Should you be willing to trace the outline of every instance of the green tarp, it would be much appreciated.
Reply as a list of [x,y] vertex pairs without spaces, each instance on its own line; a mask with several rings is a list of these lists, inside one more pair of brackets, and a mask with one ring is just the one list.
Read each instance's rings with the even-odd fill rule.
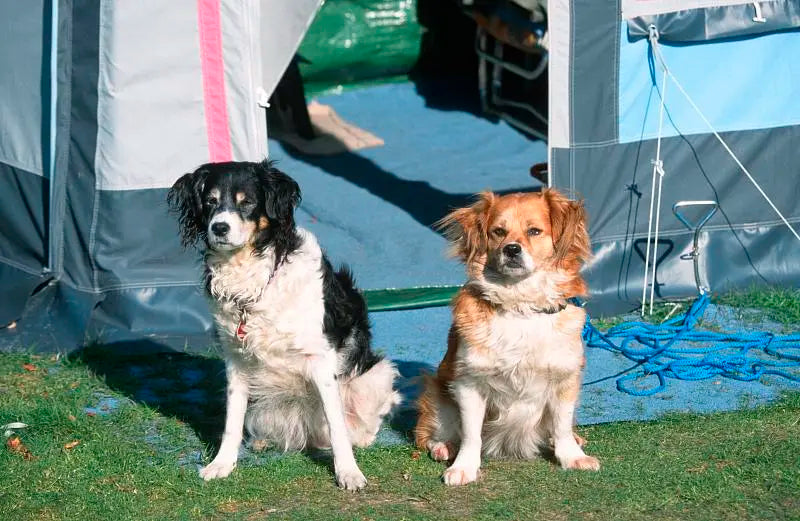
[[299,48],[300,68],[307,91],[312,94],[343,85],[374,81],[408,73],[417,60],[419,54],[422,29],[417,20],[417,0],[328,0],[323,5]]

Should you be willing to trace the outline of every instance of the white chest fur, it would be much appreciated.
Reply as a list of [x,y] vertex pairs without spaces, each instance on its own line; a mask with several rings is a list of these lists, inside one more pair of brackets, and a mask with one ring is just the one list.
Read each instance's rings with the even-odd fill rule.
[[[274,258],[269,251],[261,256],[250,256],[232,261],[209,263],[212,304],[219,334],[230,354],[277,368],[298,366],[289,359],[318,354],[327,348],[322,327],[324,312],[321,265],[322,253],[313,235],[300,229],[302,244],[273,274]],[[244,333],[243,339],[236,333]]]
[[490,327],[490,348],[494,355],[497,369],[503,372],[520,366],[540,371],[573,373],[579,366],[581,361],[582,349],[580,345],[581,339],[562,329],[563,319],[557,314],[538,313],[530,315],[524,315],[511,312],[501,312],[493,318]]
[[584,316],[583,311],[576,308],[569,308],[561,313],[548,314],[544,313],[524,314],[504,311],[496,314],[488,325],[488,343],[483,349],[465,346],[459,350],[461,364],[466,366],[464,372],[476,379],[479,384],[492,388],[496,396],[504,401],[520,399],[534,399],[553,385],[579,372],[583,359],[583,349],[579,323]]

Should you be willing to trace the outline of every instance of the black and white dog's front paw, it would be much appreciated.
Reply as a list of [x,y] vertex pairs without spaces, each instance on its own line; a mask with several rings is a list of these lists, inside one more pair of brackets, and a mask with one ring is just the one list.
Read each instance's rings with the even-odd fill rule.
[[339,469],[336,470],[336,480],[339,487],[345,490],[356,491],[363,489],[367,485],[367,481],[365,477],[358,467],[356,466],[351,468]]
[[199,471],[199,475],[206,481],[214,479],[219,479],[227,477],[233,470],[236,466],[236,461],[220,460],[216,459]]

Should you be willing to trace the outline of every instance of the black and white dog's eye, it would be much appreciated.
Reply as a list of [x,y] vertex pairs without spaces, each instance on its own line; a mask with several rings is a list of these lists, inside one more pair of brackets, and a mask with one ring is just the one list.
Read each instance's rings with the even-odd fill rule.
[[206,204],[210,206],[215,206],[218,204],[218,200],[217,198],[212,196],[213,197],[208,197],[206,200]]
[[247,199],[244,199],[239,202],[239,205],[244,207],[253,206],[254,204],[251,200]]

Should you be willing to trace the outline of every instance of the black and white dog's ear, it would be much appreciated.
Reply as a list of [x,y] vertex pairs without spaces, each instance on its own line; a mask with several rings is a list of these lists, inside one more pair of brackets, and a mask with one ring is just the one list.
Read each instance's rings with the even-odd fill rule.
[[294,227],[294,211],[301,199],[300,188],[296,181],[273,166],[271,162],[265,161],[259,164],[259,172],[265,196],[265,210],[271,223],[277,223],[283,231],[290,232]]
[[178,179],[168,192],[167,200],[171,211],[177,214],[180,226],[181,240],[184,247],[194,246],[205,233],[205,227],[202,221],[202,202],[201,197],[208,171],[202,167],[193,172],[185,174]]

